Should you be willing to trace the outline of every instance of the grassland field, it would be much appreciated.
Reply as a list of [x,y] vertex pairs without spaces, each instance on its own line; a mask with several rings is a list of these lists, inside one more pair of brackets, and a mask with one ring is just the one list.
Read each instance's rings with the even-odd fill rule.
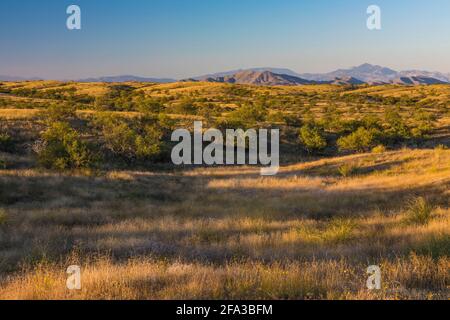
[[[0,82],[0,299],[449,299],[450,284],[450,85],[414,86],[353,86],[319,85],[269,87],[199,82],[182,82],[166,84],[138,83],[107,84],[48,81]],[[207,127],[279,128],[281,132],[280,172],[274,177],[260,177],[258,166],[174,167],[170,161],[170,131],[181,127],[191,129],[194,120],[203,120]],[[82,290],[66,289],[67,267],[76,264],[82,268]],[[366,268],[378,264],[382,273],[382,290],[368,290]],[[144,148],[138,141],[150,142],[154,148]]]

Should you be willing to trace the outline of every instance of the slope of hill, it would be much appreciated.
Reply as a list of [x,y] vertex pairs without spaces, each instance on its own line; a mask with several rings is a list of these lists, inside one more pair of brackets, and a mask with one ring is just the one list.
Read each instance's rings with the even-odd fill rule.
[[353,77],[346,77],[340,78],[338,77],[336,78],[330,82],[331,84],[340,85],[360,85],[366,83],[362,81]]
[[435,78],[422,76],[403,76],[390,81],[395,84],[410,85],[424,85],[439,84],[443,84],[448,83]]
[[399,76],[404,77],[421,77],[432,78],[440,81],[443,82],[449,83],[450,81],[450,74],[445,74],[438,72],[434,72],[415,70],[409,70],[407,71],[403,71],[399,72]]

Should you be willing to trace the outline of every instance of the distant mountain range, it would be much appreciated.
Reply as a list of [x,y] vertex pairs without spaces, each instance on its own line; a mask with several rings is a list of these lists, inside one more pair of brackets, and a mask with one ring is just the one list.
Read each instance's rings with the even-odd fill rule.
[[[103,82],[107,83],[122,82],[142,82],[163,83],[167,83],[176,82],[179,80],[167,78],[162,78],[142,77],[131,75],[120,75],[118,76],[109,76],[94,78],[76,79],[72,81],[79,82]],[[34,77],[30,78],[2,75],[0,75],[0,81],[28,81],[45,80],[42,78]],[[73,79],[61,79],[61,81],[70,81]]]
[[392,69],[376,65],[366,64],[365,64],[347,69],[341,69],[328,73],[314,74],[309,73],[297,75],[300,77],[308,80],[321,81],[330,81],[336,78],[345,77],[352,77],[369,84],[390,83],[400,83],[411,84],[410,81],[415,84],[450,83],[450,74],[445,74],[438,72],[433,72],[416,70],[402,71],[399,72]]
[[[415,85],[444,84],[450,84],[450,74],[416,70],[398,71],[385,67],[365,63],[365,64],[347,69],[340,69],[327,73],[305,73],[301,74],[289,69],[268,67],[234,70],[199,76],[181,80],[179,81],[200,81],[243,84],[264,85],[269,85],[273,86],[280,85],[334,84],[339,85],[352,85],[369,84],[373,85],[390,84]],[[105,82],[109,83],[118,82],[140,82],[167,83],[176,82],[179,80],[168,78],[141,77],[132,75],[120,75],[118,76],[109,76],[94,78],[79,79],[74,81],[83,82]],[[0,75],[0,81],[8,81],[41,80],[38,78],[26,78]]]
[[143,82],[164,83],[168,83],[175,82],[178,80],[167,78],[154,78],[142,77],[130,75],[121,75],[119,76],[109,76],[94,78],[89,78],[76,80],[76,81],[81,82],[104,82],[108,83],[121,82]]
[[450,83],[450,74],[415,70],[399,72],[389,68],[368,64],[364,64],[359,66],[346,69],[341,69],[328,73],[314,74],[310,73],[300,74],[288,69],[270,68],[258,68],[243,70],[237,70],[196,77],[188,79],[186,81],[200,81],[263,85],[292,85],[315,84],[357,85],[364,84],[378,85],[385,84],[420,85],[441,84]]

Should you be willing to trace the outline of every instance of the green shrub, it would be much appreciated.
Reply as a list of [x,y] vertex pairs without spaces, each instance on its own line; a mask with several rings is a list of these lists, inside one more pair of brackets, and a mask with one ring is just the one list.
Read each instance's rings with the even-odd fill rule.
[[373,129],[369,130],[363,127],[360,127],[354,132],[347,136],[339,138],[337,143],[340,150],[347,151],[356,151],[361,152],[366,151],[375,145],[377,141],[377,131]]
[[[258,123],[264,121],[267,116],[267,110],[261,105],[245,105],[233,111],[226,118],[227,123],[239,125],[239,127],[243,126],[242,129],[247,128],[253,128],[257,127]],[[233,127],[236,129],[238,127]]]
[[273,124],[274,123],[283,123],[285,122],[285,118],[283,113],[280,111],[273,111],[269,113],[266,118],[267,121]]
[[197,109],[195,103],[189,100],[187,100],[177,104],[170,109],[170,112],[175,114],[190,115],[194,115],[197,113]]
[[115,116],[106,116],[97,120],[97,124],[101,127],[102,134],[104,139],[105,147],[114,154],[129,161],[140,160],[149,160],[161,154],[163,144],[162,141],[163,132],[157,121],[150,121],[147,119],[134,119],[133,123]]
[[164,108],[164,106],[160,101],[151,99],[146,99],[142,98],[137,101],[136,110],[143,113],[154,113],[156,114],[161,112]]
[[406,212],[407,216],[406,221],[412,224],[425,225],[431,221],[435,207],[431,204],[423,197],[419,197],[409,201]]
[[49,122],[62,121],[67,121],[76,117],[76,109],[74,105],[70,104],[51,104],[44,113],[44,115],[45,119]]
[[412,116],[414,124],[414,128],[412,130],[411,128],[411,133],[414,137],[419,138],[423,137],[428,133],[432,131],[434,127],[434,123],[436,120],[436,116],[429,112],[427,112],[419,108],[416,108]]
[[410,130],[408,126],[402,117],[398,108],[394,109],[388,109],[385,113],[385,121],[387,125],[386,134],[392,139],[397,140],[406,139],[410,138],[411,134]]
[[323,131],[317,126],[313,124],[306,124],[300,129],[300,133],[299,137],[300,141],[304,146],[309,153],[317,152],[325,148],[327,144]]
[[302,125],[302,118],[295,114],[285,114],[284,117],[284,121],[287,126],[291,126],[298,127]]
[[38,157],[40,164],[47,168],[51,168],[60,170],[78,168],[85,168],[90,167],[93,163],[93,156],[86,143],[82,141],[78,132],[71,128],[69,124],[65,122],[55,122],[43,133],[39,145],[34,149],[38,153]]

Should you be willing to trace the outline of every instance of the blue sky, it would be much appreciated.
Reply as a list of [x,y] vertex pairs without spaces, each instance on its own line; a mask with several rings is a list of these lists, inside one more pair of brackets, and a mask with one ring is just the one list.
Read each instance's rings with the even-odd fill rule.
[[[398,69],[424,69],[434,71],[450,72],[450,1],[445,0],[245,0],[16,0],[0,0],[0,75],[35,76],[61,79],[108,75],[131,74],[146,76],[181,78],[231,69],[254,67],[286,67],[298,72],[323,72],[368,62]],[[66,29],[66,7],[71,4],[80,5],[82,12],[82,30],[70,31]],[[382,12],[382,31],[369,31],[366,27],[366,8],[372,4],[380,5]]]

